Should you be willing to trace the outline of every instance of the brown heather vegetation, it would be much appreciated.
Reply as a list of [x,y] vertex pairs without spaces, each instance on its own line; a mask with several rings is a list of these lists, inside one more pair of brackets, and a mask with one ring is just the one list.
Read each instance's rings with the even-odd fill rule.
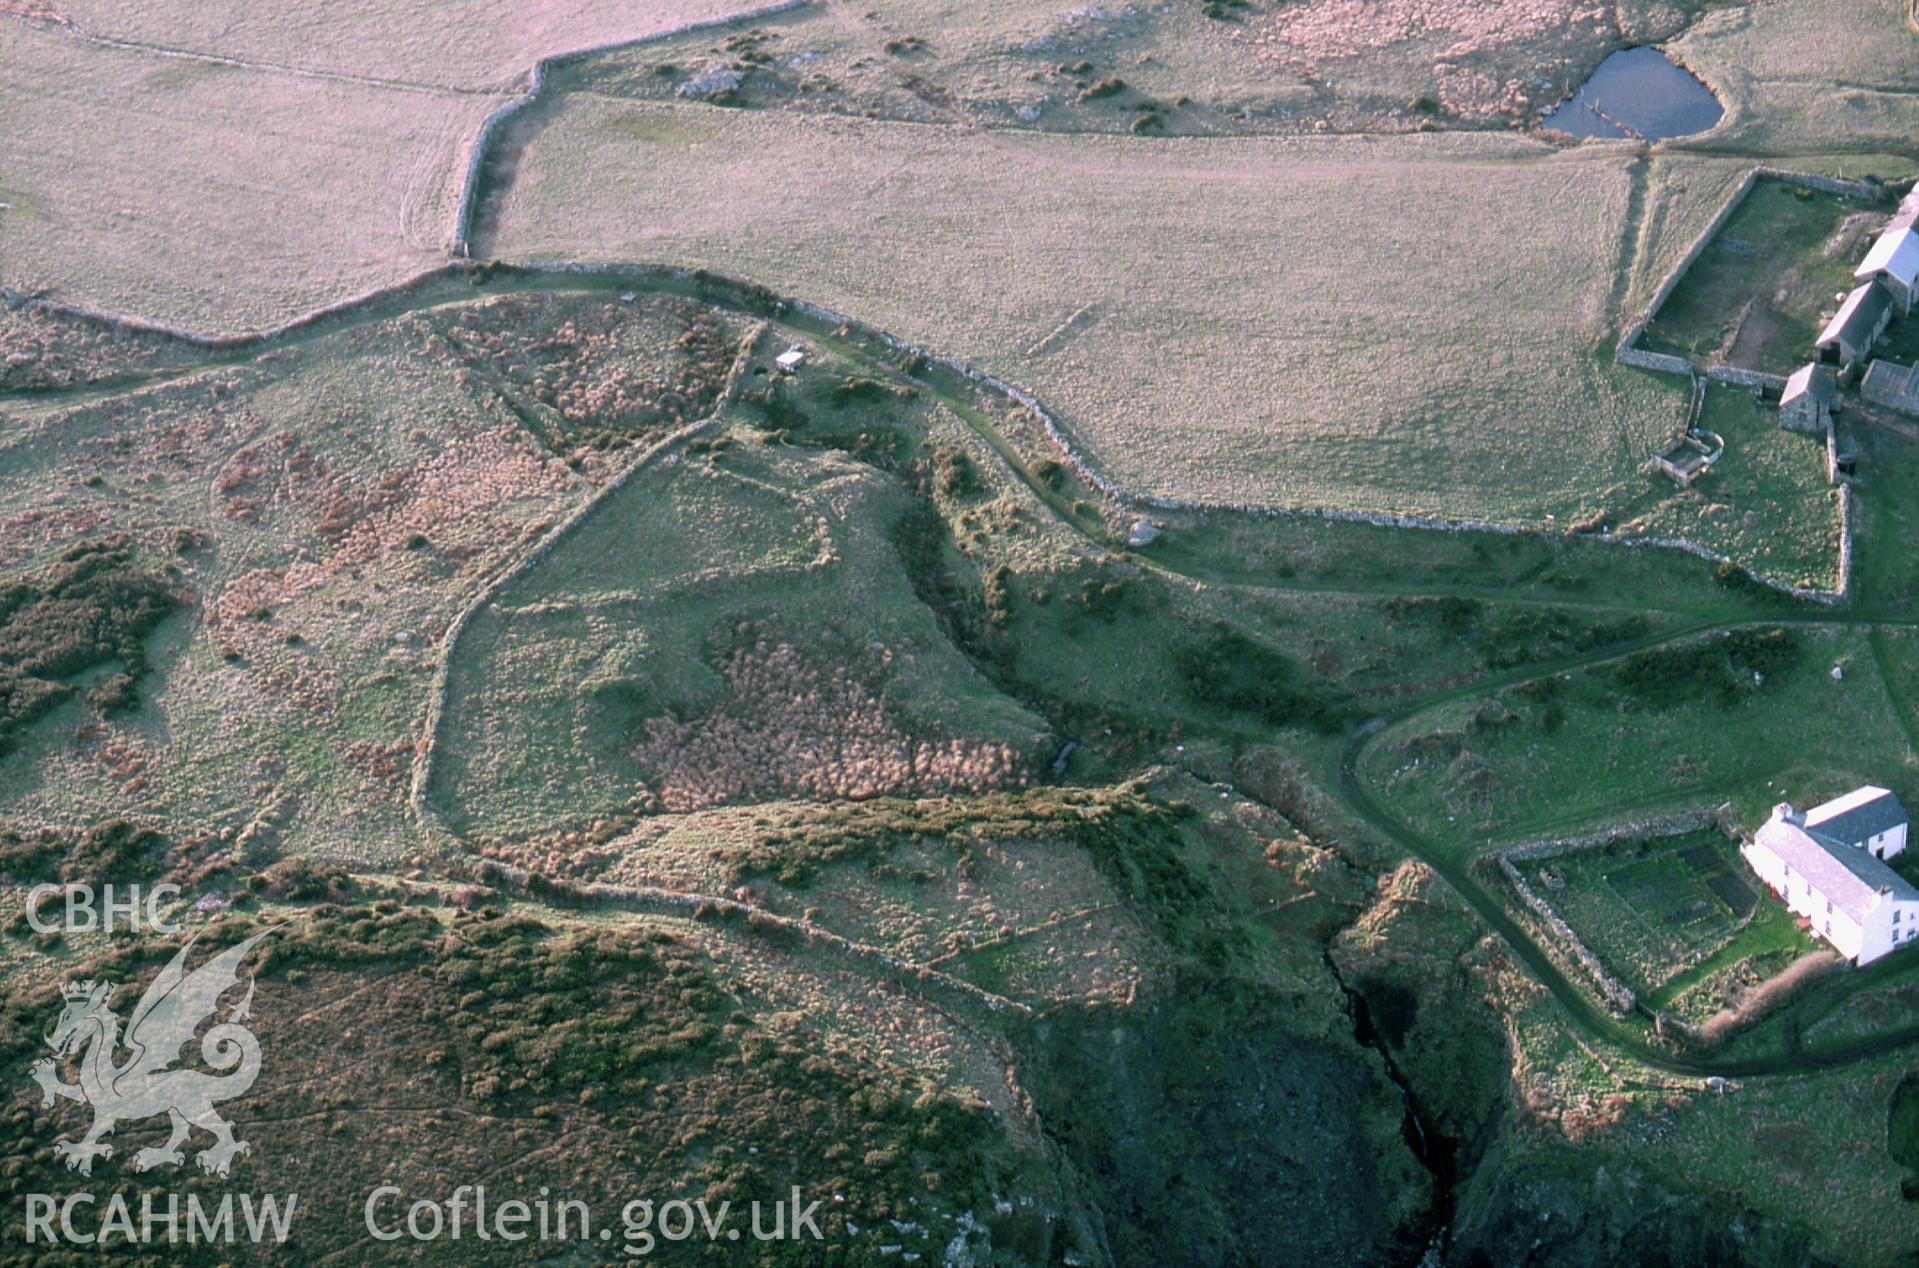
[[[590,1202],[605,1222],[633,1195],[685,1192],[743,1204],[801,1186],[829,1240],[846,1247],[844,1220],[928,1219],[930,1194],[943,1206],[991,1213],[994,1193],[1017,1190],[1018,1154],[1007,1148],[985,1106],[916,1074],[882,1064],[792,1015],[773,1015],[727,989],[704,943],[712,932],[635,923],[616,929],[570,929],[504,913],[493,905],[452,911],[432,893],[381,896],[324,867],[281,865],[238,899],[240,909],[203,933],[207,947],[228,944],[265,925],[289,921],[266,944],[255,1004],[260,1032],[275,1036],[261,1078],[234,1121],[254,1146],[244,1165],[254,1186],[300,1193],[302,1254],[348,1249],[363,1238],[358,1205],[375,1182],[437,1194],[484,1174],[496,1191],[541,1186]],[[24,1087],[0,1125],[9,1236],[17,1239],[18,1194],[63,1183],[36,1092]],[[23,1066],[59,1002],[51,981],[31,987],[16,982],[0,1005],[0,1058]],[[116,943],[74,967],[77,974],[122,983],[122,1010],[177,943],[143,939]],[[819,1245],[751,1246],[753,1263],[818,1262]],[[156,1124],[127,1122],[117,1133],[115,1162],[158,1135]],[[218,1197],[190,1166],[159,1183]],[[855,1245],[851,1262],[868,1262],[875,1247]],[[286,910],[281,900],[321,904]]]
[[871,684],[891,664],[892,652],[881,652],[875,665],[821,665],[786,643],[761,638],[729,654],[721,668],[727,694],[703,715],[683,720],[670,712],[647,722],[634,754],[650,771],[663,807],[684,812],[736,798],[792,796],[863,799],[890,793],[923,794],[953,790],[979,791],[1024,781],[1023,758],[1007,744],[959,737],[940,739],[911,734],[889,711]]
[[164,337],[105,327],[29,304],[16,308],[0,308],[0,391],[42,391],[81,386],[117,375],[173,364],[192,354]]
[[472,553],[487,510],[502,502],[562,492],[570,478],[510,427],[457,438],[410,465],[392,468],[372,477],[340,470],[292,434],[284,433],[239,450],[214,480],[228,517],[251,522],[270,510],[290,509],[332,549],[323,566],[329,572],[367,564],[390,552],[435,543],[458,558]]
[[[1673,7],[1638,0],[1623,4],[1600,4],[1585,0],[1514,0],[1494,5],[1463,0],[1311,0],[1282,6],[1248,24],[1248,36],[1262,62],[1298,73],[1336,80],[1336,68],[1362,57],[1403,69],[1419,68],[1430,76],[1441,108],[1468,121],[1482,122],[1502,116],[1525,116],[1554,101],[1570,80],[1625,37],[1623,23],[1646,28],[1636,38],[1677,29],[1681,17]],[[1551,76],[1543,86],[1535,79],[1543,67]]]
[[449,352],[469,371],[500,393],[530,427],[557,450],[580,445],[603,449],[650,438],[712,411],[737,348],[737,333],[708,307],[678,297],[638,296],[626,303],[547,294],[501,296],[461,308],[453,318],[436,321],[427,341],[428,352]]

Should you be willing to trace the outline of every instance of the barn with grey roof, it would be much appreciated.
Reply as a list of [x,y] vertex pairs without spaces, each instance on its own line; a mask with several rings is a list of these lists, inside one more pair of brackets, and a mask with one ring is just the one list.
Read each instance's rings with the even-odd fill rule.
[[1838,311],[1824,329],[1816,342],[1820,362],[1837,368],[1843,375],[1870,356],[1874,343],[1887,327],[1893,315],[1894,307],[1890,293],[1876,280],[1857,286],[1846,298]]

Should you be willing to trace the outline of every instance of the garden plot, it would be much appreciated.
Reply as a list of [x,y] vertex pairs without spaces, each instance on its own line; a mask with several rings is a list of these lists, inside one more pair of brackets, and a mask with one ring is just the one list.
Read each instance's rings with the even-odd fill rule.
[[445,260],[469,144],[485,114],[503,99],[480,94],[418,91],[298,76],[88,44],[52,29],[2,19],[7,37],[0,58],[8,88],[0,96],[0,135],[15,139],[0,173],[0,282],[14,289],[213,333],[246,332],[396,281]]
[[523,156],[488,249],[508,258],[651,258],[734,271],[851,314],[1020,382],[1057,409],[1108,473],[1141,492],[1208,499],[1434,513],[1536,523],[1589,511],[1592,495],[1625,477],[1684,419],[1682,387],[1610,364],[1611,308],[1631,182],[1627,157],[1565,154],[1523,139],[1475,135],[1310,141],[1026,136],[804,115],[625,102],[578,94],[560,98]]
[[1606,967],[1639,994],[1649,993],[1725,944],[1754,912],[1758,898],[1750,881],[1733,870],[1737,863],[1723,835],[1707,832],[1689,837],[1625,842],[1598,849],[1529,860],[1518,865],[1536,893],[1547,902]]

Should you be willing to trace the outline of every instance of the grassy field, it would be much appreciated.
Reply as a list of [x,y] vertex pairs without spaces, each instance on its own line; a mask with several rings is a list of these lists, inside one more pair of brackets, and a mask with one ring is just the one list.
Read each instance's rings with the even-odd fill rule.
[[1642,314],[1655,292],[1753,166],[1752,159],[1711,157],[1664,149],[1650,158],[1647,167],[1647,194],[1623,306],[1628,315]]
[[[1903,1263],[1919,1229],[1901,1186],[1913,1173],[1887,1149],[1888,1108],[1910,1062],[1894,1055],[1839,1071],[1735,1082],[1722,1096],[1621,1063],[1571,1043],[1554,1050],[1540,1014],[1520,1006],[1516,1014],[1521,1043],[1539,1058],[1517,1076],[1513,1092],[1529,1130],[1515,1131],[1494,1148],[1465,1204],[1469,1211],[1488,1200],[1487,1187],[1508,1192],[1518,1210],[1500,1206],[1505,1228],[1493,1233],[1470,1216],[1455,1235],[1521,1256],[1527,1249],[1552,1256],[1576,1255],[1596,1241],[1612,1247],[1617,1258],[1635,1259],[1650,1234],[1667,1253],[1683,1243],[1692,1263],[1724,1257],[1751,1262],[1788,1263],[1827,1255],[1867,1266]],[[1825,1160],[1837,1151],[1856,1161],[1849,1167],[1831,1167]],[[1691,1219],[1670,1215],[1682,1207]]]
[[1837,587],[1840,526],[1837,491],[1828,485],[1823,441],[1781,430],[1777,409],[1759,404],[1750,389],[1710,386],[1699,422],[1726,440],[1726,452],[1710,473],[1688,490],[1678,490],[1664,474],[1645,475],[1619,489],[1608,523],[1624,536],[1682,537],[1724,554],[1753,571],[1793,585],[1829,590]]
[[1813,343],[1837,307],[1834,297],[1853,289],[1853,270],[1868,248],[1891,205],[1873,208],[1856,201],[1763,180],[1755,186],[1680,281],[1646,329],[1643,344],[1650,350],[1723,361],[1742,368],[1784,374],[1813,357]]
[[[1733,802],[1743,822],[1755,822],[1778,800],[1808,805],[1866,781],[1902,788],[1914,778],[1904,728],[1878,675],[1866,637],[1853,631],[1815,629],[1670,647],[1511,689],[1496,698],[1460,701],[1407,723],[1368,754],[1369,773],[1416,822],[1431,823],[1447,846],[1471,855],[1490,842],[1513,842],[1679,807]],[[1783,749],[1765,738],[1788,727],[1804,741]],[[1838,664],[1843,682],[1829,675]]]
[[[916,125],[572,96],[562,97],[524,157],[489,249],[514,258],[658,258],[724,267],[836,307],[1025,383],[1060,411],[1106,470],[1139,490],[1193,497],[1446,513],[1530,521],[1588,510],[1591,494],[1629,473],[1684,411],[1675,385],[1612,367],[1604,355],[1630,179],[1625,157],[1557,156],[1536,143],[1496,137],[1300,141],[1174,140],[963,133]],[[1204,262],[1225,256],[1242,263],[1224,277]]]

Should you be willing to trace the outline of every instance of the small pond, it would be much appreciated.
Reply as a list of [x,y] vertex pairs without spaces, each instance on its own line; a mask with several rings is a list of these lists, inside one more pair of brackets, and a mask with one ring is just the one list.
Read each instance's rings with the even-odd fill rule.
[[1606,58],[1576,94],[1545,117],[1541,126],[1581,138],[1658,140],[1700,133],[1712,127],[1725,113],[1711,90],[1691,73],[1671,61],[1655,47],[1640,47],[1619,51]]

